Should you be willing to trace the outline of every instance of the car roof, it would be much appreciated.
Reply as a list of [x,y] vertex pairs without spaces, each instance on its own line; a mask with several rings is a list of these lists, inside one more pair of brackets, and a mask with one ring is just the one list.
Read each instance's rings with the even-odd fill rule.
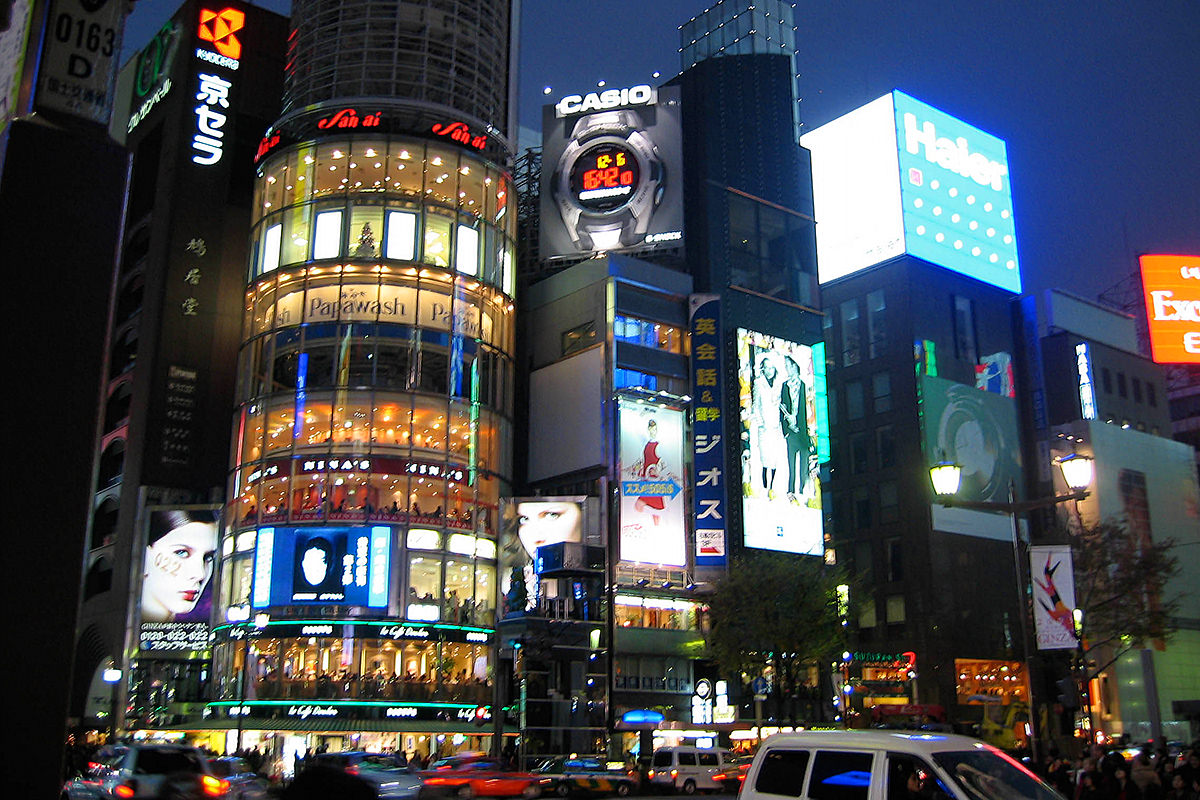
[[775,734],[764,740],[762,747],[799,746],[814,746],[885,749],[914,753],[929,753],[988,748],[984,743],[970,737],[954,734],[907,731],[857,730],[837,731],[807,731]]

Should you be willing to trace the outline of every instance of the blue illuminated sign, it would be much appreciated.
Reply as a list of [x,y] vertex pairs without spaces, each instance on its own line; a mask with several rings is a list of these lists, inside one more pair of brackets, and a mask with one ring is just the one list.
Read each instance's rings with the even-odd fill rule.
[[253,607],[332,604],[379,608],[388,606],[391,541],[391,528],[387,526],[337,528],[265,528],[260,530],[255,553],[254,582],[251,594]]
[[1007,156],[1004,141],[896,90],[893,95],[898,150],[905,249],[911,255],[1015,293],[1021,291]]

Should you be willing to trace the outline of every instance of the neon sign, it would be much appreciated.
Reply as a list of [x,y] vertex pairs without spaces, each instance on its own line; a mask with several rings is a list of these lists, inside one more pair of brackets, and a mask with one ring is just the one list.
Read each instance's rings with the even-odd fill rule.
[[229,109],[228,91],[233,84],[216,75],[199,74],[200,87],[195,99],[204,101],[194,109],[197,120],[196,125],[197,131],[193,138],[193,149],[198,152],[191,157],[194,163],[207,166],[215,164],[221,159],[223,152],[224,125],[228,116],[217,109]]
[[1084,419],[1096,419],[1095,399],[1088,345],[1087,343],[1080,343],[1075,346],[1079,391],[1079,396],[1081,404],[1081,414]]
[[201,9],[197,35],[201,40],[211,42],[219,54],[235,61],[240,59],[242,48],[241,42],[234,34],[244,27],[245,13],[234,8],[226,8],[218,12],[207,9]]
[[1153,359],[1157,363],[1200,363],[1200,255],[1141,255],[1140,262]]
[[338,128],[379,127],[381,120],[381,112],[359,116],[357,110],[353,108],[344,108],[331,115],[318,121],[316,126],[320,129]]
[[607,110],[627,106],[656,104],[657,91],[649,85],[638,85],[628,88],[607,90],[599,93],[593,92],[586,95],[569,95],[562,98],[555,106],[555,115],[560,118],[579,113]]
[[280,134],[276,133],[272,133],[265,136],[261,139],[256,151],[254,158],[255,164],[280,143],[281,139]]
[[440,123],[432,125],[431,132],[439,136],[447,137],[454,141],[482,150],[487,145],[487,136],[483,134],[472,134],[468,125],[460,120],[444,124]]

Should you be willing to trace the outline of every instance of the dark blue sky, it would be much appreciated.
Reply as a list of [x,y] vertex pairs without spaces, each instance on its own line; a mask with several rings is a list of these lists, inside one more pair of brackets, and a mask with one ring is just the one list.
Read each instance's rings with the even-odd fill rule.
[[[1059,286],[1090,297],[1135,271],[1138,252],[1200,253],[1200,4],[1191,0],[1140,0],[1084,4],[1068,0],[941,0],[825,2],[802,0],[796,4],[802,120],[809,130],[897,88],[1007,140],[1023,279],[1027,290]],[[585,90],[604,79],[611,87],[650,82],[656,69],[667,79],[679,71],[677,26],[711,4],[702,0],[522,0],[520,114],[522,125],[539,128],[544,85],[553,87],[553,96]],[[127,32],[126,53],[145,41],[178,4],[173,0],[138,0]],[[286,0],[258,4],[286,13]]]

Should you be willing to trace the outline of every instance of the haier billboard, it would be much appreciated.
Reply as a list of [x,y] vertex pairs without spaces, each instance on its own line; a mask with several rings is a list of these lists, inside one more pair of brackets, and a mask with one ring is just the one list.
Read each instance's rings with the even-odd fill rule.
[[824,283],[905,253],[1018,294],[1021,287],[1005,142],[897,90],[804,135],[800,143],[811,151],[820,281]]

